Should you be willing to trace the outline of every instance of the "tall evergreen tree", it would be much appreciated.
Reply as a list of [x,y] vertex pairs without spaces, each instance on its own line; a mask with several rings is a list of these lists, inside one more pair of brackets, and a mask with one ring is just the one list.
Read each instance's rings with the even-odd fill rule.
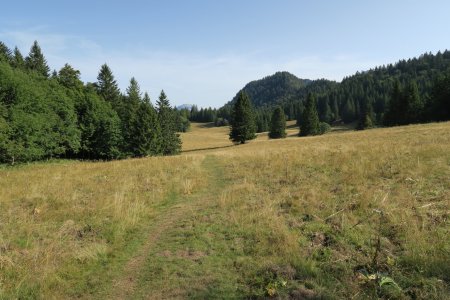
[[119,107],[121,96],[120,90],[117,83],[111,70],[107,64],[103,64],[100,69],[99,73],[97,77],[97,91],[99,95],[103,97],[106,101],[110,103],[116,111],[120,108]]
[[35,71],[39,74],[40,74],[48,78],[50,74],[50,69],[45,58],[39,45],[37,41],[34,41],[29,53],[25,60],[25,64],[27,68],[27,69]]
[[450,120],[450,71],[445,76],[441,76],[435,81],[430,99],[427,110],[427,118],[430,120],[439,121],[443,121]]
[[301,122],[300,131],[299,136],[303,136],[316,135],[320,134],[319,119],[315,97],[311,92],[307,98],[306,103]]
[[248,140],[256,138],[255,132],[256,132],[255,116],[252,107],[251,102],[247,94],[243,91],[241,91],[235,103],[231,113],[231,128],[229,136],[232,141],[236,143],[244,144]]
[[162,90],[157,102],[158,120],[160,125],[161,131],[161,151],[163,155],[171,155],[179,153],[181,149],[181,141],[179,135],[176,131],[176,116],[175,111],[171,108],[170,103],[166,95],[163,90]]
[[332,114],[331,109],[328,102],[328,97],[320,97],[318,103],[318,108],[319,120],[323,122],[330,123],[331,123],[333,115],[332,117]]
[[134,131],[131,141],[133,154],[136,156],[141,157],[151,155],[157,155],[161,153],[161,128],[158,121],[158,117],[156,111],[150,102],[151,101],[142,101],[139,105],[133,125]]
[[395,80],[392,90],[387,112],[385,114],[383,123],[388,126],[398,125],[403,123],[402,98],[402,88],[400,82],[397,80]]
[[140,130],[139,127],[142,125],[136,120],[137,116],[137,112],[140,106],[141,101],[141,93],[139,85],[134,77],[130,79],[130,84],[126,91],[126,95],[122,97],[122,102],[119,108],[118,112],[122,122],[123,145],[122,151],[128,155],[135,156],[134,152],[140,142],[136,142],[136,132]]
[[10,49],[2,42],[0,40],[0,61],[4,61],[5,62],[10,63],[12,59],[12,53]]
[[272,114],[270,130],[269,135],[270,138],[285,138],[286,136],[286,120],[284,112],[280,106],[279,106],[277,107],[276,107]]
[[372,105],[369,101],[368,103],[366,103],[362,113],[361,112],[360,118],[358,122],[357,128],[358,130],[362,130],[366,129],[371,128],[374,126],[374,117]]
[[404,124],[408,124],[417,123],[421,121],[422,119],[423,103],[419,95],[418,89],[417,85],[415,81],[411,81],[405,88],[403,97],[405,102],[405,107],[403,108],[405,112],[405,120]]
[[16,46],[13,53],[12,62],[12,66],[16,68],[24,68],[25,66],[25,61],[23,56],[20,51]]

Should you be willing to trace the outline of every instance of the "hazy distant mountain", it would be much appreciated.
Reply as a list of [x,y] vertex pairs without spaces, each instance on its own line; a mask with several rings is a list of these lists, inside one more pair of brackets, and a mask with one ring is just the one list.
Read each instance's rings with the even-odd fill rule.
[[191,110],[191,108],[195,105],[191,104],[184,104],[177,106],[176,109],[179,110],[185,109],[190,110]]

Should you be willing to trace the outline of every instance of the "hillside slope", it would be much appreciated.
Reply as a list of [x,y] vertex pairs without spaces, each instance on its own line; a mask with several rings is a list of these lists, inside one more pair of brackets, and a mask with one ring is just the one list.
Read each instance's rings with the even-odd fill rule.
[[[245,145],[228,147],[226,132],[204,127],[202,134],[184,133],[182,137],[193,150],[197,139],[206,150],[187,152],[179,156],[146,158],[102,163],[66,162],[43,163],[0,169],[0,218],[3,222],[0,239],[0,299],[91,298],[95,299],[146,298],[256,298],[260,297],[345,299],[352,298],[393,298],[444,299],[450,293],[448,223],[450,181],[449,122],[353,132],[332,133],[316,137],[269,140],[264,135]],[[223,144],[216,146],[222,138]]]

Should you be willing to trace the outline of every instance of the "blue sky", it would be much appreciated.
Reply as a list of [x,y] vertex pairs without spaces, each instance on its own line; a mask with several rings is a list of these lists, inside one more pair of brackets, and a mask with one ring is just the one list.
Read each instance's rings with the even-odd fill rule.
[[380,65],[416,56],[426,52],[450,49],[450,1],[383,0],[373,1],[232,0],[222,1],[209,0],[123,1],[10,1],[1,4],[0,39],[12,48],[16,45],[26,55],[33,41],[38,40],[52,69],[60,69],[66,62],[80,70],[84,81],[95,81],[100,65],[106,62],[112,69],[121,89],[125,90],[131,77],[136,77],[143,91],[148,91],[153,102],[163,88],[173,104],[193,103],[202,106],[219,107],[231,99],[247,82],[281,71],[288,71],[301,78],[341,80],[345,76]]

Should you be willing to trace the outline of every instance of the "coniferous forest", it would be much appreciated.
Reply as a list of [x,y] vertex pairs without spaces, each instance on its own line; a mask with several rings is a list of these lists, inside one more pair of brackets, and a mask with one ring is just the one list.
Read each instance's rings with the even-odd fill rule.
[[181,148],[181,142],[177,131],[183,131],[183,126],[188,126],[182,115],[172,108],[163,90],[154,107],[147,93],[142,92],[136,79],[132,77],[125,93],[121,92],[110,68],[105,64],[101,66],[96,83],[83,83],[80,79],[80,72],[66,63],[59,71],[51,72],[38,42],[34,42],[28,55],[24,57],[17,47],[13,51],[0,41],[0,162],[5,163],[26,162],[53,158],[112,159],[153,155],[170,155],[178,153]]
[[[375,126],[390,126],[437,121],[450,120],[450,51],[446,51],[435,54],[427,53],[417,58],[402,60],[396,63],[382,66],[344,78],[341,83],[322,79],[312,81],[298,78],[287,72],[279,72],[273,75],[249,83],[242,90],[248,94],[255,108],[255,113],[257,132],[269,131],[271,122],[271,116],[276,106],[281,105],[288,120],[297,120],[297,124],[301,125],[308,97],[311,93],[315,95],[318,114],[320,122],[329,124],[358,122],[358,128],[363,129]],[[239,91],[235,98],[217,111],[216,119],[230,119],[231,109],[239,94]]]

